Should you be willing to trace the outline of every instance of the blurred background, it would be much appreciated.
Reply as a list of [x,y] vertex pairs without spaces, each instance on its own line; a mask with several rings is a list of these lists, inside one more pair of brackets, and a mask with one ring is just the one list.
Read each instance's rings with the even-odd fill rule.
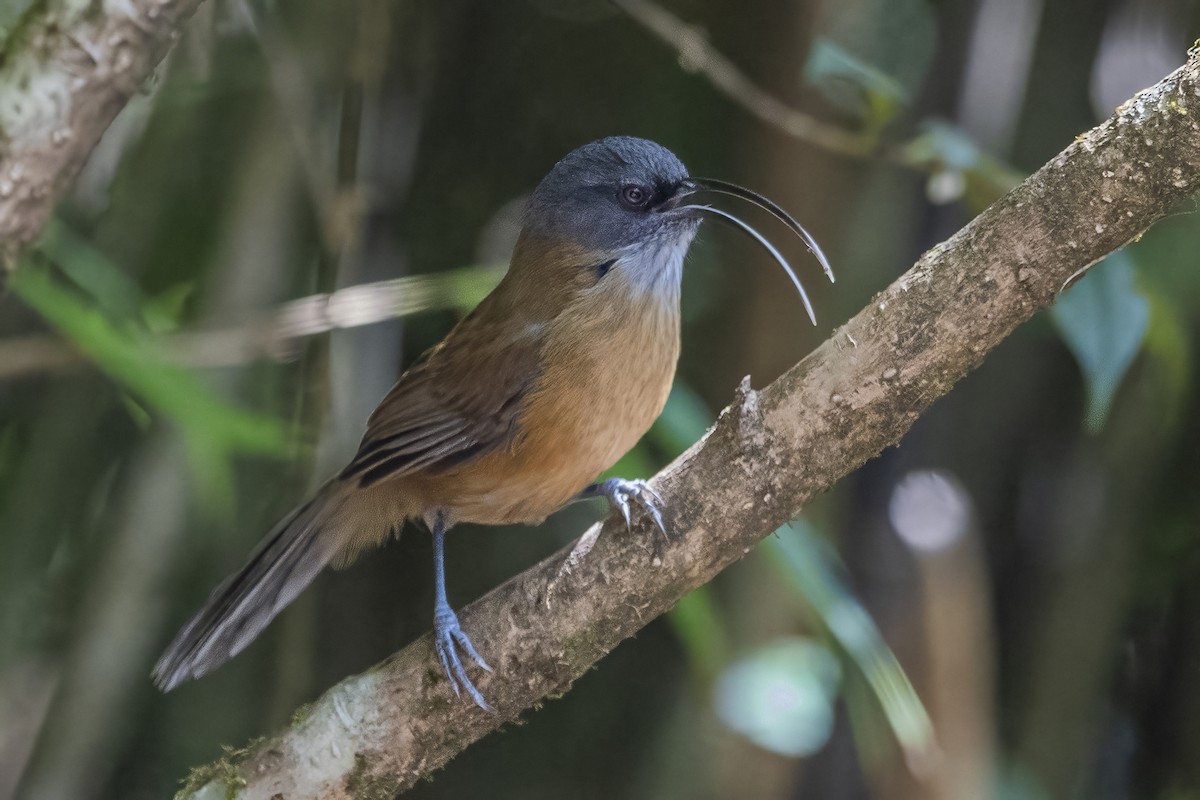
[[[742,237],[706,226],[692,252],[684,284],[684,353],[665,416],[615,472],[648,476],[700,436],[745,373],[762,387],[799,359],[915,260],[1126,99],[1181,64],[1200,27],[1196,0],[666,0],[474,3],[451,0],[209,0],[156,75],[113,124],[0,306],[0,798],[169,798],[190,768],[285,724],[298,707],[429,629],[432,610],[429,536],[416,528],[344,571],[325,573],[249,650],[214,674],[163,697],[149,684],[149,667],[181,623],[283,513],[352,454],[368,414],[403,368],[486,293],[504,268],[524,197],[557,159],[582,142],[621,132],[667,144],[695,173],[739,181],[776,199],[812,230],[840,278],[829,288],[800,245],[755,217],[810,279],[821,325],[811,330],[783,274]],[[1200,320],[1200,226],[1190,204],[1068,290],[919,421],[903,442],[843,481],[795,522],[596,666],[570,693],[470,748],[409,797],[1200,799],[1200,415],[1195,414]],[[447,545],[450,597],[459,606],[560,547],[606,509],[573,505],[537,529],[457,529]],[[33,0],[0,5],[0,35],[6,37]]]

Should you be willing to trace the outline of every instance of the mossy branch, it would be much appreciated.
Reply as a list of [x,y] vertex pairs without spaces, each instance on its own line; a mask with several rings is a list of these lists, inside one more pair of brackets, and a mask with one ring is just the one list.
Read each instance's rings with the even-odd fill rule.
[[8,270],[14,268],[23,249],[37,237],[62,195],[106,129],[131,96],[143,86],[202,0],[125,0],[97,3],[74,0],[46,0],[33,4],[4,43],[0,58],[0,259]]

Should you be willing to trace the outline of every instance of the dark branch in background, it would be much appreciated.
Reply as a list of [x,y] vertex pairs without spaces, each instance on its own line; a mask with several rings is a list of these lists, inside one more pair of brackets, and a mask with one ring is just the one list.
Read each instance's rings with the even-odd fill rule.
[[37,237],[62,195],[110,123],[132,95],[145,84],[201,0],[131,0],[104,4],[102,13],[91,3],[52,0],[33,4],[4,43],[4,58],[0,67],[0,256],[9,270],[14,267],[22,250]]
[[497,671],[494,675],[477,675],[480,687],[501,713],[492,716],[454,697],[439,671],[426,635],[377,667],[332,688],[289,727],[246,751],[197,771],[182,797],[351,798],[392,796],[444,764],[464,748],[541,701],[561,694],[600,658],[696,587],[709,580],[798,513],[811,498],[902,437],[915,419],[1026,319],[1049,304],[1071,278],[1136,237],[1200,187],[1200,53],[1194,50],[1187,65],[1122,106],[1114,117],[1092,130],[948,240],[936,247],[801,363],[759,393],[744,387],[707,436],[653,481],[665,499],[677,542],[656,552],[653,531],[645,526],[632,536],[610,522],[592,551],[554,584],[567,552],[561,552],[505,583],[462,611],[462,622]]

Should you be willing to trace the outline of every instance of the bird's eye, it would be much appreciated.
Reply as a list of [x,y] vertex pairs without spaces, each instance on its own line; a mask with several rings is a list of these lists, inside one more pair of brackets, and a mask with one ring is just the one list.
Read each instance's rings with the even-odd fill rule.
[[630,184],[623,187],[620,192],[620,198],[623,204],[633,209],[641,209],[648,203],[651,197],[651,193],[647,188],[637,185]]

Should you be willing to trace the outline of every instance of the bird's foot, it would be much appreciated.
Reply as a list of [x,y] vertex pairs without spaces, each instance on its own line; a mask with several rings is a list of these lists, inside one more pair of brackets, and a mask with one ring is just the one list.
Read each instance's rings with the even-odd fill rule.
[[620,512],[628,528],[632,529],[631,509],[636,508],[651,518],[660,533],[669,541],[671,537],[666,528],[660,509],[663,501],[660,495],[644,480],[639,479],[631,480],[619,478],[611,478],[597,484],[597,493],[606,496],[613,508]]
[[435,611],[434,625],[435,647],[439,659],[449,682],[456,696],[461,696],[461,692],[465,690],[478,707],[490,713],[496,713],[496,709],[490,705],[468,677],[459,654],[459,649],[482,669],[490,673],[492,669],[478,653],[467,635],[462,629],[456,614],[448,605],[441,605]]
[[[672,538],[666,527],[660,508],[663,502],[662,498],[645,480],[634,479],[611,478],[586,487],[575,499],[582,500],[603,496],[608,499],[612,507],[620,513],[628,529],[632,530],[634,509],[650,517],[655,526],[668,543]],[[544,602],[548,609],[560,581],[574,570],[591,551],[599,539],[601,527],[597,525],[588,530],[577,542],[546,589]],[[654,546],[656,558],[660,552],[657,540]]]

